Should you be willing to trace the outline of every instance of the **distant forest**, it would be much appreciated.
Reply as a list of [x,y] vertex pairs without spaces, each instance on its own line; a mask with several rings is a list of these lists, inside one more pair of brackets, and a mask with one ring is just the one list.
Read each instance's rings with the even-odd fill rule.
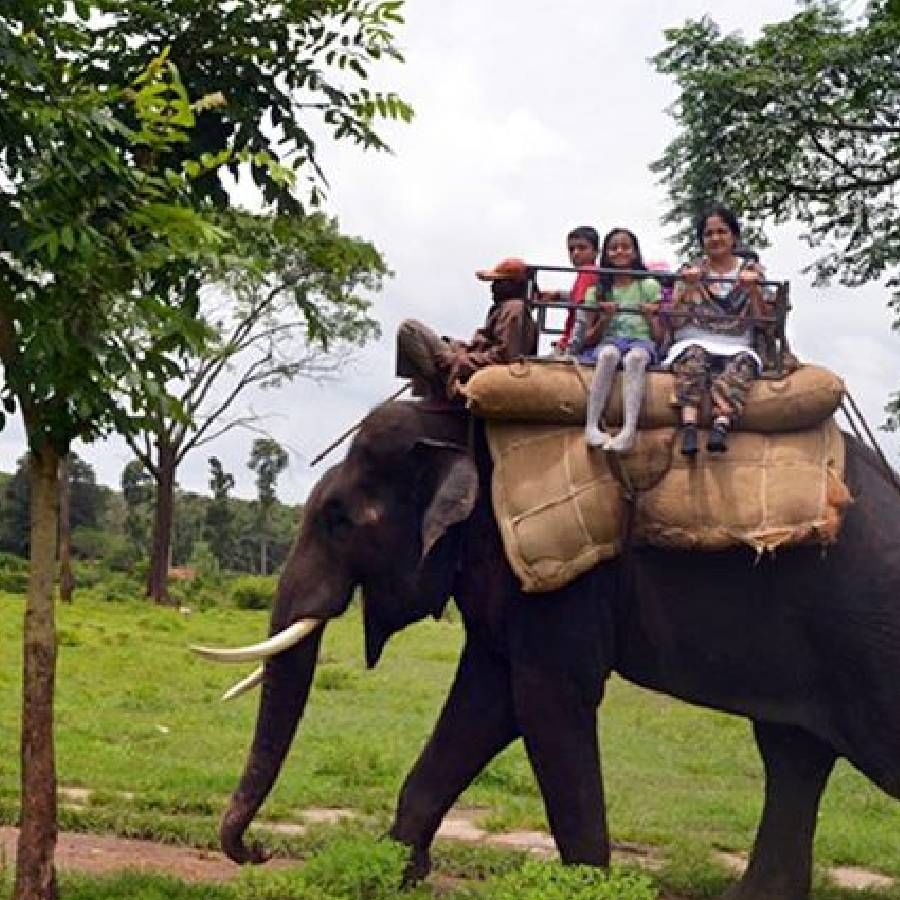
[[[213,458],[211,462],[212,479],[218,486],[212,497],[175,489],[170,566],[187,568],[199,562],[203,568],[213,561],[223,571],[268,575],[282,565],[298,527],[303,505],[285,505],[276,499],[262,513],[260,502],[227,497],[230,477]],[[131,463],[123,471],[121,491],[97,483],[93,467],[72,453],[69,470],[71,548],[74,560],[94,560],[112,571],[133,572],[149,559],[155,497],[152,479],[142,472],[139,464]],[[30,502],[24,457],[13,474],[0,472],[0,552],[28,557]]]

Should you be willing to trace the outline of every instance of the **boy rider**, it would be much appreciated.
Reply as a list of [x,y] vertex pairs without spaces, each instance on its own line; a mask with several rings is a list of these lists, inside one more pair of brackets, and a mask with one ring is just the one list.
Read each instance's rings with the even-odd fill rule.
[[[593,226],[578,226],[570,231],[567,236],[567,249],[571,265],[579,271],[569,291],[543,291],[539,293],[540,300],[583,304],[591,288],[595,288],[598,282],[598,276],[594,270],[599,252],[599,234]],[[554,346],[554,350],[558,353],[577,352],[577,348],[572,346],[577,317],[575,309],[569,309],[561,336]]]

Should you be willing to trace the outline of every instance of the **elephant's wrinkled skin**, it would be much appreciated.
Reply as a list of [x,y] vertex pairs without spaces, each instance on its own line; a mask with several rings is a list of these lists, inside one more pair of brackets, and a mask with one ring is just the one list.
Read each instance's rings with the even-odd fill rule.
[[[456,677],[432,736],[403,785],[391,834],[412,848],[413,871],[424,874],[433,835],[457,796],[498,752],[521,736],[543,796],[553,835],[564,861],[607,864],[610,852],[597,740],[596,711],[612,669],[639,685],[752,719],[766,774],[765,805],[748,871],[729,896],[740,898],[803,898],[809,892],[813,836],[820,796],[837,756],[843,756],[889,794],[900,798],[900,502],[868,451],[848,438],[847,478],[856,502],[848,511],[840,542],[825,555],[817,548],[792,549],[755,565],[749,550],[705,554],[643,549],[601,566],[554,595],[522,595],[504,557],[489,500],[489,461],[478,430],[474,456],[468,452],[469,423],[463,415],[430,412],[414,402],[382,405],[366,419],[344,462],[327,472],[310,496],[301,533],[281,579],[271,623],[273,633],[305,616],[331,618],[344,612],[357,585],[363,590],[367,662],[374,666],[389,635],[428,614],[439,614],[451,593],[462,611],[467,635]],[[256,730],[247,766],[221,825],[223,848],[237,862],[260,860],[261,850],[243,844],[243,834],[274,782],[302,715],[315,668],[320,632],[267,664]]]

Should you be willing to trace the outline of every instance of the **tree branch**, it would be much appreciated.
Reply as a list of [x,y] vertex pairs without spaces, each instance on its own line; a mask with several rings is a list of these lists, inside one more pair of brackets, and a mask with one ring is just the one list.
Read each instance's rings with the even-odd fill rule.
[[810,131],[810,139],[817,150],[820,153],[832,162],[835,166],[852,180],[857,180],[858,177],[852,168],[845,163],[837,154],[825,147],[825,146],[817,136],[814,131]]
[[[211,413],[205,417],[204,423],[195,429],[191,438],[184,441],[176,456],[178,462],[194,447],[198,445],[199,440],[219,415],[229,408],[244,388],[255,381],[259,380],[258,371],[271,361],[271,357],[261,357],[253,362],[245,371],[225,397]],[[211,381],[207,386],[207,391],[211,386]]]
[[883,125],[859,123],[852,123],[830,120],[810,119],[805,122],[812,127],[829,130],[847,131],[857,133],[881,135],[900,135],[900,125],[896,126]]
[[133,452],[135,456],[143,465],[153,478],[158,480],[159,476],[159,468],[155,463],[152,456],[152,450],[149,440],[149,435],[142,433],[145,438],[147,445],[146,449],[140,447],[137,443],[135,435],[129,431],[125,431],[123,434],[124,439]]
[[262,417],[255,413],[250,415],[238,418],[222,426],[219,430],[207,435],[201,440],[194,442],[194,448],[202,446],[211,443],[226,433],[237,428],[242,428],[255,433],[271,437],[271,433],[255,425]]

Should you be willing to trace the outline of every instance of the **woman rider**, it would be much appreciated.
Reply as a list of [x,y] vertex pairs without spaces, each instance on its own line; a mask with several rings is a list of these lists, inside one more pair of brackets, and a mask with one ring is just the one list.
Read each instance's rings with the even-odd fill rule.
[[[704,392],[708,389],[712,405],[713,424],[706,449],[712,453],[726,452],[728,431],[740,420],[750,383],[762,370],[762,361],[753,346],[755,320],[772,315],[771,305],[758,284],[764,273],[758,262],[736,253],[740,238],[740,226],[735,213],[718,204],[702,215],[696,224],[696,235],[704,250],[703,256],[682,269],[670,316],[674,341],[663,363],[670,366],[675,376],[675,404],[681,408],[681,452],[689,456],[696,455],[698,414]],[[724,281],[701,281],[704,276],[731,279]]]

